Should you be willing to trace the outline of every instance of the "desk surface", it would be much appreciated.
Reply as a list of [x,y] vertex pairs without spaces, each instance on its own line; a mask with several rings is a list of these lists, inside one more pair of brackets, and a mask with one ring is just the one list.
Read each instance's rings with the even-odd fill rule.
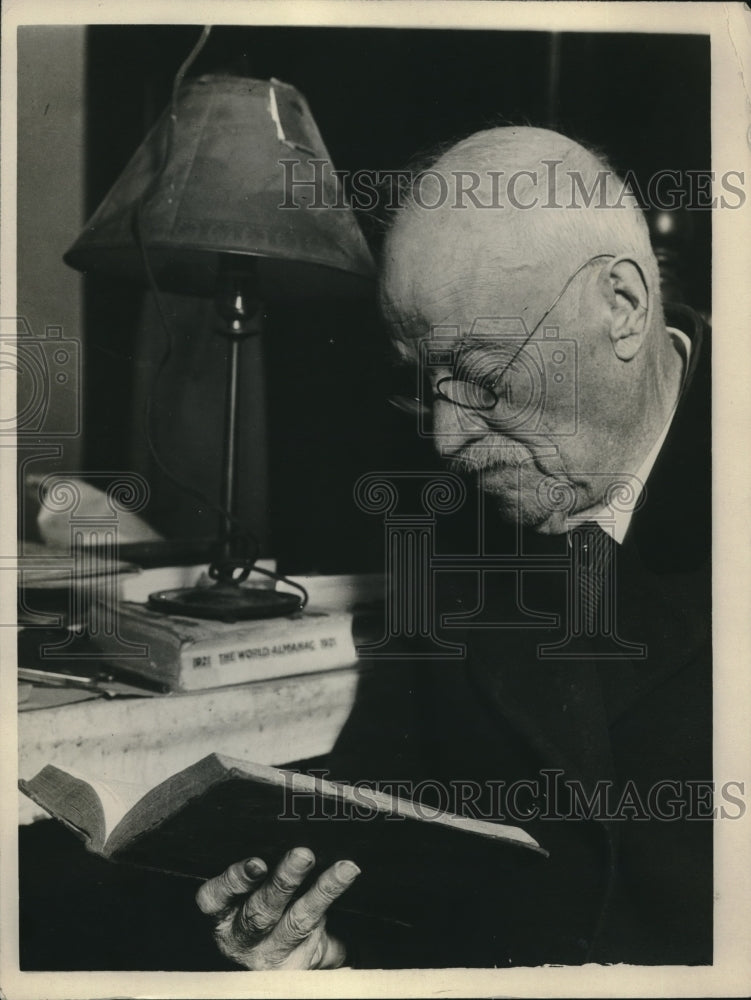
[[[32,778],[47,762],[107,779],[156,784],[178,770],[216,750],[260,763],[277,764],[329,753],[354,704],[360,678],[374,669],[389,669],[385,664],[375,666],[358,664],[336,670],[187,693],[144,698],[98,699],[19,713],[19,778]],[[48,815],[20,793],[19,822],[29,823]]]
[[[331,750],[353,706],[361,677],[374,671],[389,671],[388,663],[359,663],[339,669],[185,693],[138,698],[89,699],[84,692],[76,703],[54,704],[60,696],[53,692],[45,696],[50,706],[19,712],[19,778],[32,778],[47,762],[103,778],[154,784],[215,750],[261,763],[277,764],[324,755]],[[337,609],[382,598],[385,587],[381,573],[303,579],[320,607]],[[150,570],[121,580],[122,598],[143,601],[152,589],[191,584],[204,569],[199,566]],[[48,815],[19,793],[19,822],[28,823]]]

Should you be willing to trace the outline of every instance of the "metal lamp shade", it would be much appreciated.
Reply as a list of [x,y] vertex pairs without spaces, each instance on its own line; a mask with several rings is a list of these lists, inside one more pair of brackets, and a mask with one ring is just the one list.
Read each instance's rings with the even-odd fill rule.
[[[265,81],[226,75],[203,75],[181,86],[172,135],[168,107],[63,259],[80,271],[95,271],[146,282],[144,267],[134,234],[134,214],[141,198],[141,233],[157,284],[166,291],[207,296],[215,294],[221,261],[228,254],[254,258],[258,292],[264,297],[356,294],[366,291],[374,273],[373,262],[353,213],[346,207],[331,171],[331,160],[303,96],[293,87],[275,80]],[[319,188],[292,183],[319,177]]]

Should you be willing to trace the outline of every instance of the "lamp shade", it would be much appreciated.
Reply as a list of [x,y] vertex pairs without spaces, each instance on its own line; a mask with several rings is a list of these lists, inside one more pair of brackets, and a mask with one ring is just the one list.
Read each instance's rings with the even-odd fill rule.
[[66,263],[82,271],[100,272],[145,282],[145,271],[134,233],[134,215],[141,200],[141,234],[157,284],[165,290],[194,295],[214,295],[224,255],[252,259],[259,293],[265,297],[356,293],[367,291],[374,272],[372,259],[352,210],[345,204],[326,149],[304,97],[290,84],[214,74],[194,78],[180,88],[171,130],[169,108],[164,112],[64,258]]

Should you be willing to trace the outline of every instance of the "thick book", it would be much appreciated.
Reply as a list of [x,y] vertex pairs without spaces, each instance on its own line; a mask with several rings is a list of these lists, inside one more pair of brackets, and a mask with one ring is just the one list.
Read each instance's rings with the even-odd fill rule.
[[405,922],[448,893],[468,903],[508,869],[536,863],[548,854],[524,829],[450,813],[364,786],[341,784],[316,776],[245,761],[213,753],[149,790],[131,784],[97,781],[48,764],[34,778],[18,782],[22,791],[83,839],[89,850],[111,860],[202,879],[218,875],[231,863],[250,856],[261,856],[271,868],[293,846],[308,846],[316,856],[318,870],[340,859],[352,859],[363,872],[338,903],[341,908]]
[[353,616],[348,612],[325,612],[305,611],[292,616],[238,623],[232,623],[162,614],[136,602],[121,602],[111,609],[117,637],[105,636],[101,648],[102,661],[149,678],[169,691],[191,691],[346,667],[357,661],[352,632]]

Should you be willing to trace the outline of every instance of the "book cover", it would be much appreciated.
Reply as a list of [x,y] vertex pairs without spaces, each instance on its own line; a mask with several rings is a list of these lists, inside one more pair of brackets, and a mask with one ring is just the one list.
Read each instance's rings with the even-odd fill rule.
[[[102,655],[106,661],[158,681],[171,691],[190,691],[351,666],[357,659],[352,632],[353,615],[348,612],[306,610],[293,616],[248,622],[230,623],[162,614],[135,602],[120,602],[113,610],[118,640],[123,640],[123,655],[118,653],[109,637],[102,645]],[[126,644],[134,644],[147,650],[140,655],[128,653]]]
[[548,853],[522,828],[459,816],[364,786],[344,784],[213,753],[147,791],[131,785],[98,782],[49,765],[31,780],[18,782],[21,790],[84,839],[89,849],[112,860],[199,878],[214,877],[235,861],[256,854],[273,866],[290,847],[307,846],[315,853],[318,870],[344,857],[356,861],[363,874],[341,902],[342,907],[394,920],[407,920],[446,892],[468,903],[481,887],[502,878],[504,871],[539,862]]

